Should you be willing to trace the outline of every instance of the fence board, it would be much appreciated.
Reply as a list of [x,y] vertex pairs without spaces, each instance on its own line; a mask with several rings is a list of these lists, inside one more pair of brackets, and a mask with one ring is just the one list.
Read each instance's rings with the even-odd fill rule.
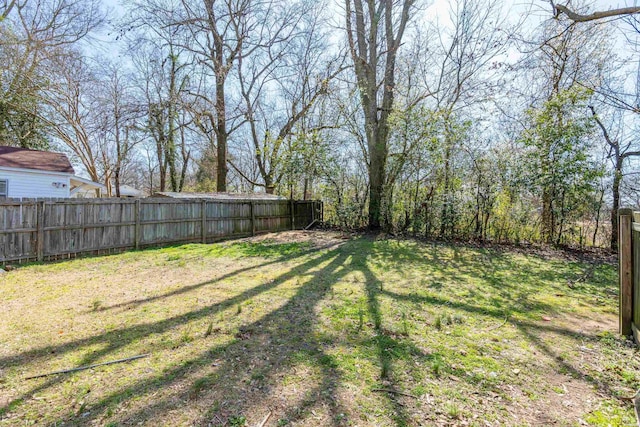
[[634,230],[632,233],[632,245],[633,269],[633,276],[632,280],[633,292],[631,308],[632,310],[632,326],[640,326],[640,304],[636,303],[640,301],[640,267],[640,243],[640,232]]
[[634,231],[633,220],[633,211],[630,209],[619,209],[618,213],[619,235],[619,283],[620,291],[619,296],[620,300],[619,309],[619,329],[621,334],[627,336],[632,334],[634,321],[638,317],[635,313],[639,306],[634,300],[638,295],[638,279],[640,279],[638,270],[640,263],[638,259],[640,246],[640,232]]
[[0,201],[0,263],[39,260],[50,260],[90,253],[109,253],[142,247],[191,242],[210,242],[227,238],[292,229],[293,225],[300,230],[321,217],[322,203],[318,201],[258,200],[238,200],[162,199],[66,199],[18,201],[12,200]]

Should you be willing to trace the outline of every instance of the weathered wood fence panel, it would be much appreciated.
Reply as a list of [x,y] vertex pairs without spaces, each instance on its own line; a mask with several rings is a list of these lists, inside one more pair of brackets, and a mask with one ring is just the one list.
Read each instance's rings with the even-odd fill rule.
[[618,216],[618,223],[619,281],[619,330],[621,334],[626,336],[633,335],[638,344],[638,326],[640,326],[640,215],[629,209],[619,209]]
[[37,253],[37,244],[36,240],[38,215],[37,214],[37,205],[34,201],[27,203],[8,203],[3,206],[0,212],[0,246],[3,250],[2,256],[6,257],[11,260],[16,259],[27,258]]
[[0,263],[56,259],[81,254],[109,252],[143,247],[192,242],[211,242],[222,239],[292,229],[301,229],[322,217],[322,202],[315,201],[261,200],[208,200],[152,198],[148,199],[77,199],[26,201],[0,201]]

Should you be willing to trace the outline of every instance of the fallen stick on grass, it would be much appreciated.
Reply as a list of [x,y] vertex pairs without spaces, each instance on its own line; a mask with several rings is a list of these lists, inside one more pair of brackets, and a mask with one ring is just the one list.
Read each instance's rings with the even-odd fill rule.
[[383,392],[400,395],[410,397],[417,399],[419,397],[411,394],[398,391],[392,389],[388,389],[376,388],[377,389],[372,389],[373,392]]
[[97,367],[120,363],[135,360],[147,357],[151,354],[143,354],[127,358],[106,362],[74,368],[63,370],[56,371],[48,373],[32,376],[24,378],[24,380],[27,380],[39,378],[55,375],[75,372],[78,371],[90,369]]
[[567,282],[569,288],[573,289],[574,285],[584,282],[585,282],[593,277],[595,270],[598,266],[597,263],[593,263],[588,267],[582,275],[577,278],[573,280],[569,279]]
[[272,411],[269,411],[269,412],[262,421],[262,422],[257,425],[256,427],[264,427],[264,426],[267,422],[271,416],[272,415]]
[[509,316],[506,316],[503,322],[500,324],[496,326],[487,329],[483,332],[487,332],[495,330],[500,328],[506,324],[508,322]]

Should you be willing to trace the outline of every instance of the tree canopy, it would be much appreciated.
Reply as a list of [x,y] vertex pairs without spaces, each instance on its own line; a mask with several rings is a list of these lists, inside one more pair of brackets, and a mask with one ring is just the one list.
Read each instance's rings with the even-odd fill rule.
[[65,151],[89,178],[104,182],[110,194],[117,196],[125,183],[147,191],[263,191],[295,198],[324,199],[326,220],[344,227],[363,227],[431,237],[546,242],[554,245],[616,245],[617,207],[639,204],[636,164],[640,149],[636,136],[639,116],[638,51],[634,43],[640,6],[597,10],[583,2],[514,4],[501,0],[450,0],[431,3],[420,0],[197,0],[158,0],[129,2],[116,10],[106,10],[99,0],[15,0],[0,2],[0,138],[1,144]]

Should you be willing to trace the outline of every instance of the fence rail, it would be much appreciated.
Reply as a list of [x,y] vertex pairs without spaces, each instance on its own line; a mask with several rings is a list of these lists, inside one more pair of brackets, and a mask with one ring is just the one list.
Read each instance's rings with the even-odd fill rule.
[[260,233],[304,228],[322,217],[322,201],[266,200],[207,200],[151,198],[147,199],[76,199],[21,201],[0,201],[0,263],[58,259],[82,254],[110,252],[177,243],[199,242],[207,243],[227,238],[248,236]]

